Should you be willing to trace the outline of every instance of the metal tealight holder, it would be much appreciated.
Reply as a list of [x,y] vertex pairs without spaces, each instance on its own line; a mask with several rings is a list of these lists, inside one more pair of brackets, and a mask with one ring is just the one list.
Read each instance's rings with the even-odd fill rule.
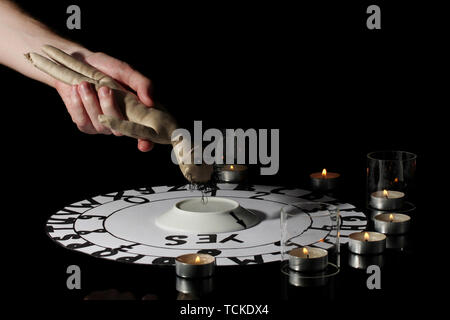
[[[322,286],[327,284],[329,278],[339,273],[339,256],[340,252],[339,241],[339,208],[332,204],[317,202],[302,202],[289,205],[282,208],[280,217],[281,221],[281,272],[285,274],[290,285],[298,287],[303,287]],[[311,224],[317,228],[310,229]]]

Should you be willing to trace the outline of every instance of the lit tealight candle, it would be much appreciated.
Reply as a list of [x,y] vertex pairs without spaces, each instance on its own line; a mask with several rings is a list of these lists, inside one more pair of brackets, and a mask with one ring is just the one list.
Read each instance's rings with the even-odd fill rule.
[[219,168],[218,173],[219,180],[222,182],[227,182],[231,183],[240,182],[244,181],[247,177],[248,167],[244,165],[234,164],[230,165],[225,165]]
[[386,247],[386,237],[384,234],[376,232],[368,232],[362,231],[364,232],[356,232],[349,235],[349,239],[348,246],[350,251],[357,254],[379,254],[383,252]]
[[371,194],[370,203],[371,207],[381,210],[393,210],[401,208],[403,205],[403,201],[405,196],[404,192],[387,190],[383,190],[381,191],[376,191]]
[[386,234],[403,234],[408,232],[410,225],[411,217],[405,214],[395,213],[386,213],[384,214],[380,214],[374,217],[374,226],[376,231]]
[[302,248],[296,248],[289,251],[289,265],[290,269],[301,272],[314,272],[323,270],[327,267],[328,263],[328,252],[325,250],[320,248],[304,247]]
[[327,170],[323,168],[322,172],[312,173],[310,176],[312,187],[314,190],[325,191],[330,191],[336,188],[337,185],[339,180],[340,174],[332,172],[327,172]]
[[186,254],[180,256],[176,258],[175,262],[176,272],[177,275],[184,278],[198,278],[209,277],[213,275],[215,268],[215,258],[208,254]]

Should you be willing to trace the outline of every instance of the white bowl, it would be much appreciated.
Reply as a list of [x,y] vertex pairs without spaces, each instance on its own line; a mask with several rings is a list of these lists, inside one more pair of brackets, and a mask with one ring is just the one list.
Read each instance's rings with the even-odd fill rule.
[[217,233],[230,232],[242,230],[249,228],[260,222],[260,219],[252,212],[240,206],[238,202],[229,199],[217,197],[210,197],[203,203],[201,197],[194,197],[177,202],[170,210],[164,213],[156,219],[156,225],[161,228],[172,231],[188,233]]

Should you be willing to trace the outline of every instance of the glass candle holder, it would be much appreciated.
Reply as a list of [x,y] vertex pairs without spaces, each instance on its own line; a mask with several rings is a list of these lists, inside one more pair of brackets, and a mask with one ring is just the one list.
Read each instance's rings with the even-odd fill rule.
[[409,208],[414,200],[415,187],[416,155],[412,153],[403,151],[378,151],[367,154],[367,194],[366,203],[368,208],[384,211],[400,211],[404,208]]
[[295,279],[291,284],[297,286],[308,285],[309,287],[312,283],[323,284],[322,280],[338,273],[339,271],[339,210],[337,206],[330,204],[318,202],[301,202],[286,206],[281,209],[281,269],[284,274],[288,276],[290,280]]

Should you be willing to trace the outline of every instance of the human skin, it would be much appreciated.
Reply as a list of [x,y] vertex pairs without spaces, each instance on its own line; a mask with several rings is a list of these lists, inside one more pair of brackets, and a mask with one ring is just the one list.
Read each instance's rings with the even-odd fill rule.
[[213,171],[213,166],[202,163],[195,164],[194,157],[194,149],[190,145],[190,140],[185,140],[183,136],[175,132],[178,127],[176,121],[164,108],[158,107],[149,108],[142,103],[136,95],[126,89],[119,83],[111,77],[88,64],[79,60],[55,47],[48,45],[42,46],[42,51],[47,57],[35,52],[26,53],[25,57],[39,70],[69,85],[78,84],[85,82],[91,83],[98,92],[104,89],[115,92],[116,101],[126,119],[104,114],[98,115],[99,121],[107,127],[116,130],[130,137],[147,139],[155,143],[169,144],[173,146],[181,172],[190,183],[199,184],[204,184],[210,181]]
[[[145,106],[150,107],[154,105],[151,95],[151,81],[126,63],[101,52],[93,52],[76,43],[57,35],[46,26],[25,13],[21,9],[11,2],[6,0],[0,0],[0,63],[21,73],[26,76],[46,84],[56,89],[61,97],[73,121],[80,131],[89,134],[109,134],[122,135],[118,132],[110,129],[99,122],[98,115],[102,114],[119,118],[124,118],[116,104],[113,91],[106,87],[101,88],[98,92],[86,81],[76,85],[69,85],[55,79],[35,68],[23,58],[23,54],[29,52],[39,52],[43,45],[49,44],[59,48],[80,60],[89,64],[135,91],[139,99]],[[138,149],[145,152],[152,149],[153,143],[147,140],[138,139]]]

